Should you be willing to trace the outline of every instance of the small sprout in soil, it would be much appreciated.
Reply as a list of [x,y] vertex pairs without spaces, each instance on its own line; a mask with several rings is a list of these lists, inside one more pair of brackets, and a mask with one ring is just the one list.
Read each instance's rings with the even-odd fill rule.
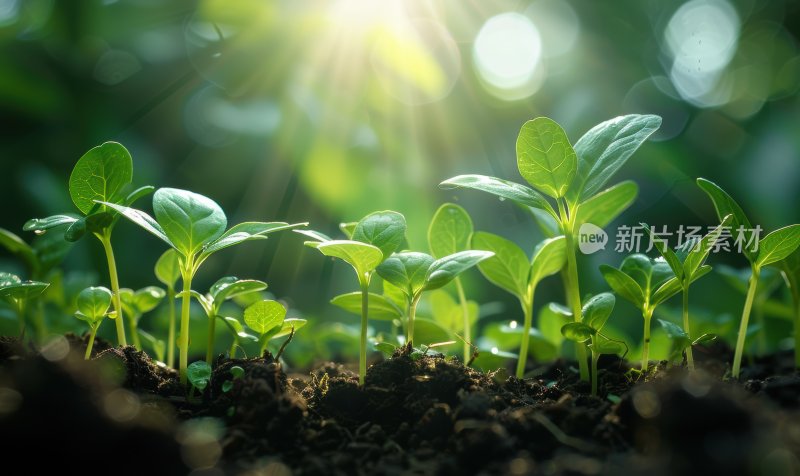
[[[624,259],[619,269],[606,265],[601,265],[600,270],[607,283],[617,295],[631,302],[641,311],[644,321],[644,333],[642,351],[641,372],[646,373],[649,366],[649,354],[652,316],[657,306],[681,291],[680,283],[673,279],[673,272],[665,260],[659,259],[654,261],[642,254],[633,254]],[[707,273],[710,268],[700,275]]]
[[116,326],[118,345],[127,345],[116,263],[111,242],[112,231],[119,218],[119,214],[112,207],[128,207],[140,198],[152,192],[155,187],[149,186],[132,189],[133,168],[131,155],[125,147],[115,142],[107,142],[89,150],[76,162],[69,179],[69,192],[72,200],[83,216],[68,214],[56,215],[40,219],[31,219],[24,225],[23,230],[41,234],[58,226],[69,225],[64,234],[65,240],[73,242],[79,240],[88,232],[100,241],[104,249],[108,266],[116,318]]
[[181,273],[178,253],[174,249],[170,248],[163,253],[158,259],[154,268],[154,272],[157,278],[166,288],[169,321],[168,328],[168,334],[166,348],[166,363],[168,367],[174,368],[175,360],[175,338],[176,316],[175,308],[176,286],[178,280],[181,276]]
[[196,361],[189,365],[187,371],[187,376],[193,392],[195,388],[198,392],[202,393],[208,385],[210,381],[212,373],[212,369],[210,365],[204,361]]
[[[703,178],[697,178],[697,185],[710,197],[720,221],[732,214],[731,224],[732,228],[737,234],[742,233],[744,245],[742,251],[746,259],[750,262],[751,272],[746,298],[742,313],[734,356],[732,371],[732,376],[738,379],[740,370],[748,328],[748,323],[762,268],[769,265],[781,267],[784,260],[792,255],[800,246],[800,224],[790,225],[771,232],[759,240],[753,227],[743,210],[731,196],[716,184]],[[799,341],[795,341],[795,348],[797,353]],[[800,325],[800,320],[796,320],[795,326]],[[800,334],[796,330],[795,335],[800,339]],[[757,242],[757,249],[752,245]]]
[[287,309],[279,302],[272,300],[263,300],[250,305],[244,312],[244,320],[248,327],[249,327],[259,335],[260,350],[258,355],[262,356],[266,350],[268,341],[277,336],[282,331]]
[[90,287],[85,289],[78,295],[77,302],[77,311],[74,316],[86,322],[89,326],[90,330],[90,335],[85,354],[85,361],[90,358],[95,337],[104,317],[109,314],[109,309],[112,303],[112,292],[104,287]]
[[[683,331],[687,339],[692,335],[689,322],[689,306],[688,301],[690,285],[695,281],[709,272],[711,267],[704,264],[710,252],[714,247],[723,230],[730,222],[732,215],[727,215],[717,227],[699,240],[688,240],[677,252],[672,250],[663,240],[657,238],[648,225],[642,224],[650,235],[654,245],[673,272],[675,276],[666,283],[672,286],[678,286],[682,292]],[[694,371],[694,362],[691,345],[683,347],[680,351],[686,350],[688,368]]]
[[49,283],[34,281],[23,281],[16,275],[4,272],[0,272],[0,298],[10,304],[16,310],[20,328],[20,335],[24,334],[26,322],[26,305],[28,301],[42,294],[48,288]]
[[[582,322],[581,303],[575,249],[577,245],[575,237],[583,223],[591,223],[600,227],[608,223],[631,204],[637,193],[636,184],[623,182],[607,189],[602,189],[611,177],[661,124],[661,118],[653,115],[628,115],[615,118],[597,125],[578,140],[573,148],[562,128],[551,119],[542,117],[526,122],[522,127],[516,145],[518,172],[533,188],[493,177],[478,175],[461,175],[442,182],[439,186],[446,189],[465,188],[480,190],[511,201],[523,207],[539,209],[566,240],[565,289],[575,322]],[[589,373],[585,346],[577,345],[577,351],[581,378],[588,381]]]
[[110,202],[97,202],[115,210],[133,222],[163,241],[178,253],[180,270],[183,286],[179,341],[179,366],[181,382],[185,384],[187,380],[190,314],[191,285],[194,277],[201,266],[212,254],[227,248],[247,241],[267,239],[267,235],[275,232],[305,226],[305,223],[291,224],[280,222],[244,222],[227,229],[227,218],[221,207],[214,201],[202,195],[189,191],[171,188],[159,188],[153,196],[154,218],[142,211]]
[[319,232],[303,230],[295,230],[316,241],[305,241],[306,246],[315,248],[324,255],[340,259],[349,264],[356,273],[361,295],[361,322],[359,364],[359,382],[363,387],[366,369],[367,333],[370,302],[369,284],[377,266],[399,249],[405,240],[406,222],[402,214],[392,211],[379,211],[367,215],[354,226],[346,225],[342,227],[346,234],[352,229],[352,233],[347,240],[333,240]]
[[234,385],[234,381],[241,378],[245,373],[244,369],[240,366],[232,366],[229,371],[231,375],[231,379],[225,381],[222,385],[222,392],[227,393],[232,389]]
[[516,378],[523,378],[531,332],[535,289],[543,278],[557,273],[564,267],[566,260],[566,239],[562,236],[545,240],[537,246],[530,261],[522,249],[512,242],[501,237],[487,232],[477,232],[473,237],[472,243],[475,248],[489,250],[495,253],[493,257],[484,261],[478,265],[479,270],[490,282],[514,295],[518,300],[522,308],[524,317],[519,356],[516,368]]
[[135,291],[127,288],[119,289],[120,297],[123,309],[128,318],[129,330],[134,347],[140,351],[142,350],[139,327],[138,328],[139,321],[142,315],[155,309],[165,297],[166,293],[163,289],[153,286],[149,286]]
[[601,293],[587,300],[582,310],[584,318],[583,322],[573,322],[565,324],[560,332],[568,339],[579,343],[589,342],[588,348],[591,352],[591,392],[593,396],[597,396],[598,380],[598,372],[597,365],[600,356],[606,354],[611,355],[627,353],[627,347],[624,342],[611,339],[601,333],[602,329],[610,316],[615,304],[615,296],[610,293]]
[[671,341],[670,351],[667,359],[669,363],[673,363],[682,359],[684,354],[688,357],[692,347],[693,346],[713,341],[717,337],[712,334],[703,334],[692,341],[688,334],[679,326],[671,322],[660,319],[656,319],[660,324]]

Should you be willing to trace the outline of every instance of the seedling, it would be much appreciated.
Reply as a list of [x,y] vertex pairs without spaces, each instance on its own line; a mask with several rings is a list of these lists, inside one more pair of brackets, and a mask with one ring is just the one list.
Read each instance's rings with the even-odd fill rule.
[[239,366],[232,366],[229,371],[231,375],[231,379],[223,382],[222,387],[222,392],[227,393],[233,388],[235,380],[239,379],[243,377],[245,372],[243,368]]
[[138,328],[138,335],[148,344],[150,348],[153,352],[157,361],[161,362],[165,362],[166,356],[166,344],[164,340],[156,338],[156,337],[149,333]]
[[86,361],[90,359],[96,334],[104,317],[107,316],[112,303],[112,293],[106,287],[90,287],[85,289],[78,295],[77,304],[77,311],[74,315],[79,319],[84,321],[89,325],[90,331],[90,335],[84,357]]
[[709,197],[713,203],[716,212],[721,221],[726,215],[732,215],[731,223],[734,231],[738,234],[742,234],[744,245],[741,250],[751,266],[751,273],[745,302],[742,313],[735,351],[732,372],[733,378],[738,378],[747,334],[749,317],[758,285],[760,272],[763,267],[768,265],[781,266],[781,262],[791,255],[800,245],[800,224],[790,225],[771,232],[759,241],[757,234],[743,210],[734,199],[716,184],[703,178],[697,178],[697,184]]
[[175,250],[170,248],[160,256],[155,265],[154,272],[158,280],[165,285],[167,298],[169,322],[168,327],[168,335],[166,347],[166,363],[170,368],[174,368],[175,358],[175,329],[176,321],[175,310],[176,284],[181,275],[179,256]]
[[523,378],[527,359],[532,321],[535,289],[543,278],[558,273],[564,266],[566,259],[566,239],[562,236],[545,240],[534,249],[533,258],[529,260],[525,252],[514,243],[499,236],[485,232],[476,232],[472,240],[472,245],[476,248],[492,251],[495,256],[477,265],[480,271],[490,282],[512,294],[518,299],[524,315],[522,337],[516,371],[517,378]]
[[325,255],[341,259],[350,265],[356,273],[361,293],[361,321],[359,367],[359,382],[363,387],[366,370],[366,357],[369,304],[370,298],[369,285],[376,267],[380,264],[401,246],[405,240],[406,222],[402,214],[392,211],[380,211],[369,214],[356,224],[348,240],[333,240],[321,233],[310,231],[297,231],[316,240],[304,242],[307,246],[315,248]]
[[164,298],[166,294],[163,289],[153,286],[149,286],[135,291],[127,288],[120,289],[120,296],[122,305],[125,312],[128,316],[129,330],[134,347],[141,352],[142,349],[138,326],[139,321],[142,315],[155,309]]
[[[680,282],[672,278],[673,274],[669,265],[662,259],[654,261],[642,254],[633,254],[624,259],[619,270],[607,265],[601,265],[600,270],[604,278],[615,293],[634,304],[642,313],[644,321],[644,333],[642,352],[641,372],[646,373],[649,366],[649,352],[651,336],[651,319],[657,306],[681,291]],[[703,265],[692,275],[697,279],[711,270],[710,266]]]
[[561,330],[564,337],[579,343],[590,342],[588,346],[591,352],[591,394],[596,397],[598,384],[598,372],[597,365],[600,356],[606,354],[620,354],[627,351],[627,347],[623,342],[611,339],[600,332],[609,318],[615,304],[615,296],[610,293],[601,293],[588,300],[582,309],[583,322],[573,322],[565,324]]
[[179,342],[179,365],[181,382],[185,384],[187,380],[191,288],[192,280],[202,264],[213,254],[224,249],[247,241],[267,239],[267,235],[274,232],[295,228],[306,225],[305,223],[291,224],[280,222],[244,222],[227,229],[227,217],[218,204],[209,198],[189,191],[170,188],[159,188],[153,196],[153,207],[155,214],[155,219],[143,211],[109,202],[99,202],[117,211],[131,221],[162,240],[179,254],[179,264],[183,287]]
[[[208,293],[204,296],[192,290],[192,295],[196,298],[203,308],[208,318],[208,340],[206,356],[206,361],[210,366],[212,363],[215,345],[216,326],[216,320],[219,319],[225,321],[226,317],[220,314],[223,303],[227,300],[243,294],[254,293],[263,290],[267,288],[267,284],[261,281],[255,280],[241,280],[233,276],[230,276],[219,279],[216,283],[212,285]],[[232,323],[228,327],[236,327]],[[234,332],[238,337],[238,332]],[[233,319],[238,323],[238,320]]]
[[[493,177],[478,175],[461,175],[442,182],[441,188],[470,188],[487,192],[525,207],[541,209],[554,220],[560,233],[566,237],[566,284],[567,300],[572,310],[575,322],[581,322],[581,304],[575,248],[576,244],[575,236],[581,224],[596,221],[610,221],[632,202],[638,192],[634,183],[623,182],[603,191],[603,188],[610,178],[661,124],[661,118],[653,115],[626,115],[604,122],[594,127],[576,142],[573,150],[563,129],[551,119],[542,117],[526,122],[522,127],[516,143],[517,164],[520,174],[533,188]],[[588,381],[589,375],[585,345],[578,345],[577,350],[581,378]],[[545,195],[557,202],[555,209]]]
[[687,358],[690,354],[692,346],[699,345],[704,343],[713,341],[717,337],[712,334],[703,334],[693,341],[686,332],[677,325],[671,322],[661,319],[657,319],[671,341],[671,347],[667,362],[674,362],[681,358],[685,351]]
[[138,199],[152,192],[155,187],[145,186],[131,191],[133,170],[131,155],[125,147],[115,142],[107,142],[89,150],[78,161],[72,171],[69,181],[69,190],[71,199],[82,215],[64,214],[29,220],[22,229],[40,234],[59,226],[68,225],[63,237],[68,241],[77,241],[88,232],[100,241],[104,249],[108,265],[113,301],[118,344],[122,346],[127,345],[123,316],[123,311],[119,293],[119,283],[115,259],[111,242],[112,232],[119,216],[112,208],[130,206]]
[[192,394],[195,389],[202,393],[210,382],[212,374],[212,368],[206,361],[197,361],[188,366],[187,372],[188,380],[191,385],[191,390]]
[[259,355],[263,356],[266,350],[268,341],[276,335],[282,330],[286,314],[286,308],[279,302],[272,300],[263,300],[250,305],[244,312],[244,320],[248,327],[249,327],[259,335],[260,348]]
[[[468,250],[473,235],[473,223],[468,213],[460,206],[450,203],[445,203],[435,212],[428,229],[428,244],[432,256],[437,259],[458,252]],[[460,277],[456,276],[453,281],[456,289],[461,310],[463,341],[463,363],[469,361],[472,351],[469,344],[472,340],[469,308],[468,303]]]
[[22,281],[18,276],[8,273],[0,272],[0,298],[12,305],[16,311],[19,322],[20,330],[20,335],[24,334],[26,322],[25,318],[27,301],[38,296],[47,289],[49,283],[34,281]]
[[436,260],[431,256],[424,253],[406,251],[392,255],[376,268],[379,275],[385,280],[402,290],[406,300],[407,308],[407,323],[406,342],[413,345],[414,333],[414,323],[417,306],[424,292],[440,288],[448,284],[460,274],[484,260],[493,256],[493,252],[469,250],[455,253]]
[[[647,224],[642,224],[651,236],[654,246],[659,252],[673,272],[675,276],[669,280],[679,284],[682,293],[683,331],[687,339],[692,335],[689,322],[689,288],[692,282],[709,272],[711,268],[703,265],[709,253],[732,218],[731,214],[727,215],[719,226],[697,241],[687,241],[682,248],[676,252],[667,246],[664,240],[657,239]],[[691,344],[686,349],[688,369],[694,370],[694,363]]]

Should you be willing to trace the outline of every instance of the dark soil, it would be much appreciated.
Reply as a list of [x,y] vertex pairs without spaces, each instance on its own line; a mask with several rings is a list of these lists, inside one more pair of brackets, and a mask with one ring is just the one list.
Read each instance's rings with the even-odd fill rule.
[[[186,394],[173,371],[154,364],[146,355],[131,348],[106,348],[87,364],[78,352],[50,361],[13,341],[0,339],[0,434],[4,435],[4,454],[15,455],[34,449],[44,457],[26,462],[34,474],[57,467],[64,472],[73,468],[88,474],[165,474],[318,475],[429,474],[664,475],[683,474],[768,475],[798,474],[800,449],[800,375],[792,369],[792,355],[781,354],[758,360],[744,369],[742,382],[722,381],[730,351],[719,346],[696,352],[699,370],[691,375],[681,368],[666,369],[663,364],[645,378],[629,372],[630,364],[615,358],[601,360],[599,397],[588,396],[589,386],[578,379],[572,362],[556,361],[534,370],[535,378],[522,380],[505,376],[505,372],[482,373],[435,354],[414,360],[406,350],[369,368],[364,387],[359,387],[356,376],[337,364],[326,364],[304,376],[288,377],[271,355],[249,360],[219,359],[204,394]],[[232,379],[234,365],[244,369],[242,378]]]

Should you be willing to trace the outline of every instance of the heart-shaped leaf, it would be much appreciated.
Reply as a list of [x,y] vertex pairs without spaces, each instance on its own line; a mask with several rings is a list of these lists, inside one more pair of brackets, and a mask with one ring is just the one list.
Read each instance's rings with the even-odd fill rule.
[[398,212],[390,211],[380,211],[371,213],[358,222],[353,232],[352,240],[357,241],[375,246],[381,251],[384,259],[388,258],[391,254],[398,250],[405,240],[406,226],[406,222],[404,216]]
[[286,313],[286,309],[281,303],[271,300],[265,300],[254,303],[244,310],[244,320],[247,325],[256,332],[262,335],[266,334],[274,329],[278,328],[283,324]]
[[154,269],[155,274],[158,280],[166,286],[174,288],[177,281],[181,276],[180,261],[178,253],[173,249],[168,249],[158,259]]
[[[403,316],[403,312],[393,301],[382,295],[374,293],[369,293],[368,300],[368,306],[369,318],[373,320],[391,321],[395,319],[401,319]],[[346,311],[357,315],[361,315],[362,297],[361,292],[354,292],[336,296],[331,301],[332,304]]]
[[550,276],[560,271],[564,266],[566,262],[566,239],[562,236],[546,239],[536,247],[533,254],[529,281],[535,286],[539,281],[545,277]]
[[403,252],[396,253],[383,261],[376,269],[377,273],[385,280],[403,290],[407,297],[411,298],[421,291],[424,286],[428,270],[434,261],[433,257],[424,253],[414,252]]
[[473,235],[472,244],[474,248],[493,252],[494,256],[479,263],[478,268],[487,280],[521,299],[527,294],[528,279],[530,271],[530,266],[525,252],[514,243],[495,234],[484,232],[477,232]]
[[153,206],[155,217],[166,235],[178,251],[185,256],[192,256],[206,246],[220,237],[225,231],[227,224],[227,219],[223,211],[216,202],[202,195],[189,191],[171,188],[159,188],[153,196]]
[[461,251],[467,250],[473,233],[473,223],[468,213],[460,206],[450,203],[445,203],[435,212],[428,229],[428,241],[430,250],[433,257],[438,258]]
[[596,333],[590,326],[582,322],[573,322],[565,324],[561,329],[561,332],[564,337],[569,340],[581,343],[590,339]]
[[77,298],[77,308],[79,313],[90,323],[98,322],[107,314],[112,301],[112,295],[111,291],[104,287],[89,287],[80,292]]
[[187,377],[192,386],[196,388],[200,391],[203,391],[208,385],[210,381],[212,373],[212,368],[206,361],[197,361],[190,364],[187,369]]
[[335,257],[341,259],[351,265],[355,270],[358,275],[360,283],[366,279],[366,275],[374,270],[383,260],[383,254],[380,249],[372,245],[358,241],[340,240],[333,240],[325,242],[307,242],[304,244],[315,247],[326,256]]
[[133,171],[131,155],[124,146],[115,142],[107,142],[89,150],[78,161],[74,167],[69,179],[69,191],[73,202],[84,215],[89,214],[96,202],[117,202],[122,200],[121,194],[124,187],[131,183]]
[[582,313],[583,321],[596,331],[601,331],[610,316],[615,304],[615,298],[613,294],[606,292],[597,295],[589,299],[584,305],[582,309]]
[[563,129],[553,120],[544,117],[540,117],[526,122],[521,129],[516,142],[517,165],[520,173],[525,180],[536,189],[554,198],[559,198],[564,196],[573,180],[577,167],[577,157]]

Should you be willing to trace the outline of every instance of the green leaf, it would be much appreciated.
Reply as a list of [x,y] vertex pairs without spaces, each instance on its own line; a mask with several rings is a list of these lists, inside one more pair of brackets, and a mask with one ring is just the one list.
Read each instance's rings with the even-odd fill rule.
[[538,324],[537,326],[545,339],[552,344],[556,349],[560,349],[564,338],[561,329],[566,322],[565,316],[557,312],[549,305],[540,308],[538,319]]
[[139,313],[144,314],[156,308],[166,295],[165,291],[158,287],[152,286],[148,286],[138,290],[134,294],[134,303]]
[[80,292],[77,298],[77,308],[79,313],[86,318],[87,322],[94,323],[99,321],[107,314],[112,301],[112,295],[111,291],[104,287],[89,287]]
[[289,335],[292,331],[293,328],[295,332],[307,324],[307,320],[300,318],[286,318],[283,322],[280,329],[269,338],[272,339],[277,339]]
[[578,205],[576,216],[576,231],[583,223],[590,223],[602,228],[608,225],[633,203],[638,193],[638,186],[633,181],[624,181],[613,186],[595,195]]
[[156,219],[169,239],[180,253],[187,257],[193,255],[224,234],[227,223],[227,219],[223,211],[218,204],[206,197],[189,191],[170,188],[159,188],[153,196],[153,208]]
[[[383,260],[383,255],[380,249],[375,246],[358,241],[338,240],[332,240],[321,243],[313,243],[320,252],[327,256],[335,257],[341,259],[351,265],[355,270],[359,277],[360,282],[364,279],[366,274],[372,272]],[[307,245],[313,242],[306,242]]]
[[[746,245],[753,239],[752,226],[749,220],[740,206],[729,194],[716,184],[708,180],[698,177],[697,182],[698,186],[709,196],[714,206],[719,220],[723,221],[727,215],[732,215],[731,224],[732,230],[737,231],[741,227],[743,230],[743,237]],[[750,247],[744,246],[743,251],[746,258],[751,262],[755,261],[757,253],[752,252]]]
[[448,190],[450,189],[467,188],[486,192],[492,194],[501,198],[510,200],[518,204],[545,210],[553,217],[558,216],[547,199],[533,189],[523,185],[493,177],[481,175],[461,175],[449,179],[440,183],[440,188]]
[[495,254],[489,251],[469,250],[452,254],[439,259],[433,262],[429,268],[426,276],[424,289],[427,290],[437,289],[446,285],[461,273]]
[[557,220],[546,211],[533,207],[523,206],[522,208],[528,211],[533,217],[545,237],[550,238],[556,237],[562,233],[560,226]]
[[570,322],[561,327],[561,333],[566,339],[577,342],[585,342],[591,338],[596,332],[587,324],[580,322]]
[[139,199],[144,197],[154,192],[156,187],[150,185],[146,185],[138,188],[129,193],[123,201],[122,204],[126,206],[130,206]]
[[[374,320],[391,321],[395,319],[401,319],[403,316],[403,312],[393,301],[382,295],[374,293],[369,293],[368,298],[368,310],[370,319]],[[331,301],[332,304],[346,311],[357,315],[361,315],[361,301],[362,297],[361,292],[354,292],[336,296]]]
[[24,224],[23,229],[25,231],[33,231],[38,233],[36,234],[42,233],[49,229],[59,226],[76,222],[78,218],[72,215],[63,214],[61,215],[55,215],[44,218],[34,218],[29,220]]
[[96,202],[117,202],[123,198],[119,196],[125,186],[131,182],[133,173],[132,160],[130,154],[124,146],[115,142],[107,142],[89,150],[78,161],[74,167],[69,179],[69,191],[73,202],[84,215],[89,214]]
[[[449,292],[443,289],[438,289],[429,293],[428,300],[430,307],[430,314],[433,320],[449,331],[461,334],[464,330],[464,321],[463,310],[460,304],[455,301]],[[468,300],[466,303],[467,313],[467,322],[472,326],[477,322],[479,311],[479,306],[473,301]]]
[[688,337],[685,331],[679,326],[669,321],[658,319],[657,320],[666,333],[670,339],[674,340],[679,339],[685,339],[688,345]]
[[16,276],[6,273],[2,273],[2,277],[0,277],[0,298],[4,299],[23,300],[27,300],[39,296],[48,288],[49,284],[37,281],[22,281]]
[[712,341],[716,339],[718,335],[712,334],[703,334],[692,342],[692,345],[697,345],[707,343]]
[[38,268],[39,264],[35,253],[32,247],[25,242],[17,235],[3,228],[0,228],[0,245],[12,254],[24,262],[25,264],[32,272]]
[[132,222],[149,232],[180,252],[183,253],[168,237],[161,225],[147,213],[133,208],[123,206],[108,202],[99,202],[115,210]]
[[292,229],[307,225],[307,223],[290,224],[282,222],[243,222],[232,227],[226,231],[217,239],[206,246],[203,250],[203,255],[209,255],[228,247],[236,245],[249,240],[266,239],[268,234],[280,231]]
[[209,293],[213,301],[213,307],[218,311],[224,301],[244,294],[251,293],[263,290],[268,288],[267,283],[257,280],[241,280],[235,277],[226,277],[217,281],[211,288]]
[[294,229],[293,232],[309,237],[318,242],[332,241],[332,239],[326,235],[320,232],[314,230],[302,229]]
[[707,234],[692,247],[687,254],[683,264],[683,275],[690,278],[696,273],[699,267],[703,264],[712,248],[724,229],[733,218],[733,215],[726,215],[719,226]]
[[529,282],[535,285],[543,278],[557,273],[563,268],[566,262],[566,241],[564,235],[559,237],[546,239],[537,246],[533,254]]
[[192,386],[202,392],[208,385],[210,381],[212,373],[212,368],[206,361],[197,361],[190,364],[187,369],[187,377]]
[[679,280],[683,280],[684,270],[684,265],[676,253],[662,240],[657,238],[652,229],[646,223],[640,223],[640,224],[650,236],[654,246],[664,259],[673,272]]
[[358,222],[353,232],[352,240],[372,245],[378,248],[382,253],[383,259],[387,258],[393,253],[398,250],[405,240],[406,226],[406,222],[404,216],[398,212],[390,211],[380,211],[371,213]]
[[800,245],[800,224],[796,224],[781,228],[770,233],[760,241],[756,262],[758,266],[764,266],[781,261],[793,253]]
[[521,299],[526,295],[530,268],[527,256],[524,251],[512,242],[492,233],[482,232],[476,232],[472,239],[472,246],[476,249],[480,249],[493,252],[494,256],[479,263],[478,268],[487,280]]
[[614,292],[618,295],[629,301],[635,305],[641,310],[643,309],[645,298],[644,292],[637,282],[632,278],[623,272],[617,269],[607,265],[600,265],[600,271],[604,278]]
[[604,326],[610,316],[615,304],[615,298],[613,294],[606,292],[597,295],[588,300],[583,306],[582,311],[583,321],[596,331],[600,331]]
[[609,355],[622,354],[626,352],[627,348],[623,342],[612,340],[599,336],[590,346],[591,350],[595,353],[602,355]]
[[397,346],[392,344],[388,342],[376,342],[374,345],[375,350],[379,351],[387,357],[391,357],[397,349]]
[[345,222],[339,224],[339,228],[345,235],[348,239],[352,239],[353,234],[358,223],[359,222]]
[[577,167],[577,157],[563,129],[553,120],[544,117],[540,117],[526,122],[521,129],[516,142],[517,165],[520,173],[530,185],[553,198],[559,198],[564,196],[573,180]]
[[158,339],[156,337],[149,333],[138,328],[137,331],[142,338],[152,349],[154,353],[156,360],[161,362],[165,362],[165,356],[166,344],[164,340]]
[[178,253],[173,249],[168,249],[158,259],[154,269],[155,274],[158,280],[166,286],[174,288],[178,279],[181,277],[180,262]]
[[3,288],[21,283],[21,279],[17,276],[13,274],[6,272],[0,272],[0,288]]
[[403,252],[396,253],[383,261],[376,269],[377,273],[385,280],[403,290],[407,297],[414,297],[424,286],[428,270],[434,261],[433,257],[424,253],[414,252]]
[[271,300],[265,300],[254,303],[244,310],[244,320],[247,325],[256,332],[263,335],[282,325],[286,314],[286,309],[281,303]]
[[428,241],[430,250],[433,257],[438,258],[461,251],[467,250],[473,233],[473,223],[468,213],[460,206],[450,203],[445,203],[435,212],[428,229]]
[[[651,298],[651,305],[656,306],[664,302],[680,292],[683,288],[681,283],[674,277],[669,279],[656,289]],[[693,273],[690,279],[689,284],[706,275],[712,270],[711,266],[703,265]]]
[[221,318],[229,329],[240,338],[248,339],[256,343],[259,339],[255,336],[246,332],[243,327],[239,320],[233,317],[226,316]]
[[662,121],[659,116],[651,115],[625,115],[606,121],[594,127],[580,138],[575,144],[574,149],[578,158],[577,172],[567,195],[568,201],[574,204],[591,197],[600,190],[605,184],[641,145],[652,134],[660,127]]

